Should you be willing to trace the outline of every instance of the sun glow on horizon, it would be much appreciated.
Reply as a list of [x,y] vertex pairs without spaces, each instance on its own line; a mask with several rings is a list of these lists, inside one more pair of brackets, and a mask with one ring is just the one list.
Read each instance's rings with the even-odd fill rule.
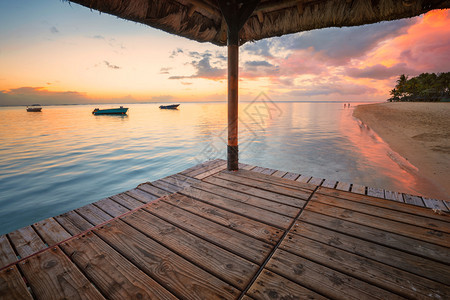
[[[93,13],[82,6],[45,0],[44,4],[49,9],[40,16],[27,11],[19,17],[23,3],[0,3],[0,96],[0,105],[22,104],[37,102],[52,104],[64,103],[120,102],[225,101],[227,88],[226,73],[226,48],[192,41],[139,24],[129,22],[104,14]],[[318,30],[269,39],[243,45],[240,51],[240,98],[244,101],[251,100],[262,91],[270,94],[275,101],[316,100],[359,101],[363,100],[382,101],[388,98],[389,91],[399,74],[417,75],[422,72],[446,72],[450,67],[447,56],[450,51],[450,10],[436,10],[416,18],[341,29],[334,28]],[[19,23],[17,18],[28,18],[26,23]],[[37,5],[27,0],[31,8]]]

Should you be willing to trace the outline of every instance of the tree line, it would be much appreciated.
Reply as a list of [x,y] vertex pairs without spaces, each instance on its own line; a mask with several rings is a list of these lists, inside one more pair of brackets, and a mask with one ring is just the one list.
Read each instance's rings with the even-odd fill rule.
[[445,73],[423,73],[415,77],[409,78],[403,74],[398,77],[397,84],[394,89],[390,91],[391,98],[388,99],[389,102],[398,101],[422,101],[427,102],[450,101],[450,71]]

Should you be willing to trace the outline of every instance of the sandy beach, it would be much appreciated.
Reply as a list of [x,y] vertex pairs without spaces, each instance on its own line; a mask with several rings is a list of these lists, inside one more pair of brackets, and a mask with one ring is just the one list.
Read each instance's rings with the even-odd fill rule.
[[450,103],[412,103],[403,102],[399,103],[383,103],[360,105],[355,109],[353,115],[358,118],[373,130],[395,151],[406,159],[418,169],[418,177],[429,181],[435,185],[435,189],[427,189],[425,196],[439,198],[445,200],[450,200]]

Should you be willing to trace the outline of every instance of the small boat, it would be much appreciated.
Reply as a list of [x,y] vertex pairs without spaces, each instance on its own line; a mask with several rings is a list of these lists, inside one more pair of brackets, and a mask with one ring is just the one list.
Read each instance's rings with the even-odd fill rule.
[[158,108],[163,109],[177,109],[180,104],[174,104],[170,105],[162,105]]
[[92,114],[96,115],[111,114],[116,114],[123,115],[127,113],[128,109],[129,108],[125,108],[122,106],[119,108],[103,109],[95,108]]
[[27,106],[26,110],[28,111],[26,112],[41,112],[42,108],[40,104],[34,104],[30,106]]

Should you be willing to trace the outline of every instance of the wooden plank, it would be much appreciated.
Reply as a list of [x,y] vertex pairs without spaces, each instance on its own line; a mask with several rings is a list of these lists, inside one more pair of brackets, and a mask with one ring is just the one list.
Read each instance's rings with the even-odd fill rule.
[[163,200],[171,204],[191,212],[207,219],[258,239],[270,244],[276,244],[282,236],[284,232],[274,227],[248,218],[202,202],[193,199],[193,198],[182,195],[175,195],[163,198]]
[[173,185],[162,180],[152,181],[151,185],[156,187],[169,193],[175,193],[183,189],[184,188],[179,186]]
[[196,236],[157,217],[142,210],[140,210],[121,219],[133,227],[137,228],[146,235],[200,267],[206,270],[217,277],[241,289],[245,288],[250,280],[246,278],[254,276],[258,269],[257,265],[234,254],[214,244]]
[[439,200],[430,198],[422,197],[426,207],[431,208],[437,210],[441,210],[447,212],[449,211],[442,200]]
[[110,197],[112,200],[131,210],[135,209],[144,205],[144,203],[124,193],[122,193]]
[[450,255],[448,248],[429,243],[405,236],[393,233],[367,226],[351,222],[331,216],[310,211],[304,211],[300,217],[301,221],[327,228],[333,228],[333,230],[346,234],[394,248],[411,254],[418,255],[441,262],[450,263]]
[[252,169],[252,172],[263,173],[261,172],[265,169],[264,168],[256,166],[256,167]]
[[328,299],[308,289],[270,271],[265,269],[261,273],[253,284],[248,291],[248,295],[255,299],[271,300],[276,299]]
[[61,244],[62,248],[72,259],[75,263],[96,287],[101,290],[102,294],[109,299],[177,299],[174,296],[130,262],[94,234],[88,233],[84,237],[72,239],[66,242]]
[[288,234],[287,238],[283,240],[280,248],[318,263],[372,284],[407,298],[426,298],[432,295],[436,298],[441,299],[446,298],[446,295],[450,295],[450,287],[416,275],[398,269],[352,253],[294,234]]
[[[292,218],[258,207],[217,195],[201,190],[193,188],[189,188],[181,192],[182,194],[202,201],[220,208],[239,214],[252,219],[258,221],[284,229],[288,228],[292,221]],[[258,199],[252,199],[252,203],[258,201]],[[297,208],[297,213],[293,217],[298,213],[299,209]]]
[[408,213],[414,214],[425,217],[432,218],[444,221],[449,222],[449,218],[450,214],[445,213],[441,214],[438,214],[429,209],[421,207],[409,205],[405,205],[405,204],[383,199],[346,192],[320,187],[317,192],[317,193],[329,195],[331,196],[353,201],[360,203],[364,203],[376,206],[381,207],[387,208],[396,211],[400,211]]
[[212,165],[216,164],[223,163],[223,160],[219,159],[213,159],[215,160],[210,160],[193,166],[179,173],[182,174],[187,174],[196,170],[198,170],[202,168],[209,166],[207,165]]
[[247,164],[244,164],[240,163],[239,165],[239,169],[243,170],[247,170],[249,171],[255,168],[255,166]]
[[20,263],[19,266],[26,278],[33,292],[38,299],[105,299],[99,292],[88,280],[70,260],[57,246],[52,248],[33,256]]
[[71,237],[72,235],[65,230],[54,218],[49,218],[36,223],[32,225],[38,233],[46,243],[50,246],[54,245],[66,239]]
[[353,184],[352,183],[351,192],[364,195],[366,194],[366,187],[362,185],[357,184]]
[[310,191],[314,190],[315,186],[308,184],[302,183],[294,180],[272,176],[269,176],[264,174],[246,171],[245,170],[241,170],[236,172],[223,171],[222,173],[226,173],[235,176],[239,176],[248,179],[259,181],[263,183],[268,183],[278,185],[284,187],[301,190],[306,191]]
[[296,179],[296,181],[306,183],[312,178],[311,176],[303,175],[302,175]]
[[264,170],[260,173],[267,175],[272,175],[278,170],[268,168],[264,168]]
[[77,213],[74,211],[70,211],[68,212],[63,214],[55,217],[55,218],[71,235],[75,235],[85,231],[94,226],[86,220]]
[[[449,234],[439,230],[439,226],[435,229],[429,229],[389,219],[367,214],[361,213],[350,209],[346,209],[335,206],[332,206],[315,201],[310,201],[306,209],[314,212],[319,213],[358,224],[373,227],[384,231],[402,235],[420,240],[425,242],[432,243],[446,247],[450,247],[450,236]],[[374,212],[376,208],[372,208]],[[426,224],[426,220],[422,222]],[[327,201],[331,201],[329,198]]]
[[271,175],[279,178],[285,177],[284,176],[289,172],[282,171],[277,171],[273,174]]
[[404,202],[403,198],[401,193],[397,192],[396,192],[385,190],[385,199],[391,200],[399,202]]
[[91,204],[89,204],[84,206],[77,209],[76,210],[80,215],[91,223],[91,224],[98,225],[112,219],[113,217],[97,207]]
[[384,190],[379,188],[369,187],[367,189],[367,195],[380,198],[384,198]]
[[227,164],[227,162],[221,161],[219,162],[210,164],[194,171],[187,173],[181,173],[184,175],[191,177],[196,178],[196,176],[200,175],[206,172],[208,172],[217,168],[222,168],[220,167],[226,168]]
[[16,261],[17,257],[6,235],[0,235],[0,268],[1,268]]
[[401,299],[399,296],[342,273],[303,258],[278,248],[267,264],[266,268],[287,278],[311,290],[330,298],[337,299]]
[[172,184],[177,186],[188,187],[189,187],[194,184],[201,182],[200,180],[182,175],[180,174],[176,174],[169,177],[166,177],[162,179],[164,181]]
[[202,238],[218,245],[226,249],[258,264],[262,263],[272,247],[271,245],[258,240],[198,216],[166,203],[156,202],[147,211],[155,215],[168,221],[173,224]]
[[173,193],[171,193],[161,189],[154,186],[149,183],[143,183],[138,186],[139,189],[155,196],[159,198],[168,195]]
[[226,169],[227,168],[227,164],[225,162],[225,164],[217,166],[216,168],[209,170],[203,173],[199,174],[193,177],[200,180],[201,180],[207,177],[215,174],[221,171]]
[[421,216],[398,211],[394,211],[390,209],[379,207],[375,207],[372,205],[342,199],[320,194],[316,194],[311,198],[315,201],[326,204],[363,213],[370,215],[410,224],[411,225],[424,227],[433,230],[438,230],[443,232],[450,233],[450,222],[446,222]]
[[[447,265],[422,257],[407,253],[402,250],[397,250],[377,243],[384,241],[380,238],[374,242],[365,240],[365,232],[360,233],[359,237],[350,236],[343,232],[339,232],[304,222],[297,222],[293,227],[291,232],[334,247],[384,264],[398,269],[403,270],[440,283],[447,284],[450,280],[450,270]],[[339,227],[338,230],[348,229]],[[371,240],[371,235],[366,236]],[[349,234],[354,233],[350,229]]]
[[403,197],[405,201],[405,203],[411,204],[424,207],[425,206],[423,201],[421,197],[407,194],[403,194]]
[[[196,185],[196,186],[181,192],[181,193],[186,195],[195,190],[200,190],[224,197],[232,200],[240,202],[257,207],[280,214],[291,217],[295,217],[300,209],[298,208],[262,198],[225,188],[205,182],[201,182],[203,183]],[[228,207],[225,209],[232,209],[232,207]]]
[[144,203],[149,203],[159,198],[159,197],[148,193],[138,188],[132,190],[130,190],[126,192],[126,194]]
[[4,300],[9,299],[15,299],[20,300],[18,299],[28,300],[26,299],[32,300],[33,298],[29,292],[21,275],[15,265],[0,271],[0,299]]
[[323,187],[334,188],[336,185],[337,181],[326,179],[325,180],[322,184]]
[[336,188],[336,189],[344,191],[349,191],[351,186],[350,183],[344,182],[338,182]]
[[108,214],[113,217],[116,217],[121,215],[130,211],[129,209],[108,198],[106,198],[101,200],[94,203],[93,204]]
[[200,268],[178,255],[126,224],[120,221],[114,221],[109,225],[95,231],[99,236],[135,265],[180,299],[226,299],[237,298],[239,293],[237,289]]
[[31,226],[26,226],[10,233],[8,235],[14,247],[18,253],[22,258],[28,256],[48,247],[45,244]]
[[290,180],[296,180],[300,175],[301,174],[291,172],[287,172],[283,177],[282,175],[282,178]]
[[278,202],[280,203],[297,207],[303,207],[310,195],[313,191],[307,191],[292,189],[268,183],[263,183],[258,181],[244,180],[240,177],[234,176],[234,177],[227,174],[217,174],[214,176],[206,179],[203,181],[227,188],[259,197]]
[[324,179],[313,177],[307,182],[310,184],[317,185],[315,186],[320,186],[323,180]]

